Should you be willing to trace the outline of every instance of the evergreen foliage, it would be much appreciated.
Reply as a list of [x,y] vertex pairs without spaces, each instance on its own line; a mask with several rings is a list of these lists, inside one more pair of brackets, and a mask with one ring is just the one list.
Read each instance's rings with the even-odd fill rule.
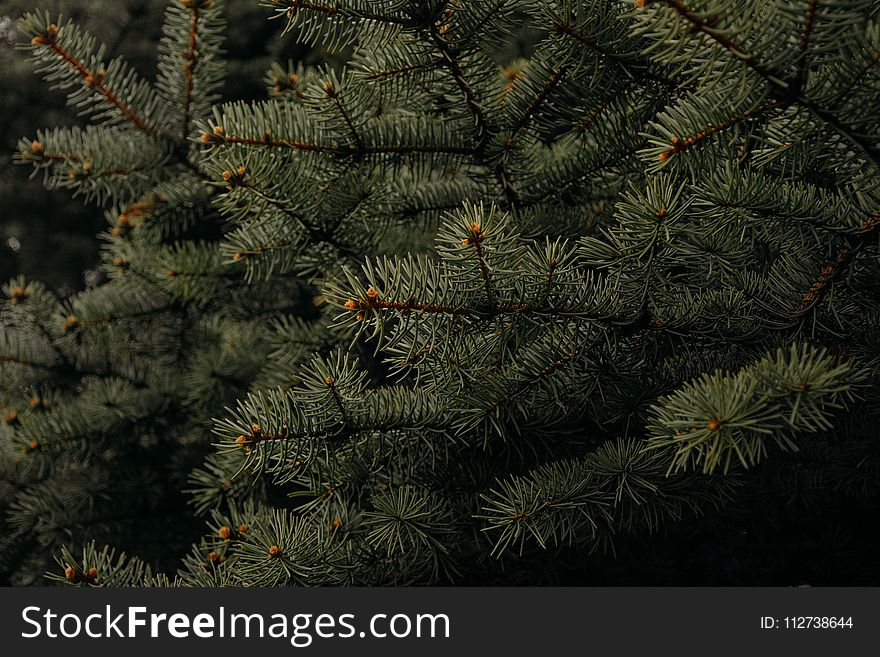
[[96,124],[86,129],[48,129],[21,141],[18,158],[57,185],[102,205],[109,220],[102,255],[109,283],[61,300],[37,282],[11,280],[0,316],[1,486],[0,563],[12,583],[35,583],[46,569],[53,580],[78,585],[360,585],[466,583],[863,583],[880,581],[872,522],[878,509],[880,378],[880,16],[873,0],[554,0],[273,0],[267,3],[290,37],[331,52],[331,63],[274,65],[265,76],[270,100],[214,104],[223,81],[223,6],[218,0],[171,0],[153,83],[142,79],[74,24],[36,12],[20,19],[35,66]]

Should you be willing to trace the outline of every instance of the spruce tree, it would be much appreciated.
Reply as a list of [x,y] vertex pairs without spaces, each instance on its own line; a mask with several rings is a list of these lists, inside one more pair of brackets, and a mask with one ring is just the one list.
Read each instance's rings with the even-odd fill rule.
[[266,76],[268,99],[215,105],[223,75],[223,8],[220,0],[170,0],[154,80],[146,81],[71,22],[36,11],[18,22],[36,67],[94,122],[85,129],[47,129],[21,141],[18,157],[54,187],[64,187],[105,209],[102,260],[109,282],[64,299],[35,281],[11,280],[0,316],[0,403],[2,410],[0,558],[9,583],[37,583],[46,569],[51,580],[76,585],[322,585],[576,583],[864,583],[880,581],[876,560],[880,354],[880,18],[875,0],[467,0],[271,0],[268,13],[287,24],[286,37],[323,52],[324,65],[275,64]]

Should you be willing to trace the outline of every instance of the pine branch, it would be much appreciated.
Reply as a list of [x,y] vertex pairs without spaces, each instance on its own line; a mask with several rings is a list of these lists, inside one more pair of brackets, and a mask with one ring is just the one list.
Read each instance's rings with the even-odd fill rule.
[[878,49],[864,62],[858,75],[849,83],[844,91],[836,100],[835,105],[841,105],[844,100],[851,94],[860,87],[865,78],[870,74],[874,67],[880,63],[880,49]]
[[147,308],[139,311],[103,316],[105,317],[85,318],[78,317],[75,315],[70,315],[62,327],[62,331],[66,332],[83,328],[95,327],[117,322],[143,318],[159,314],[175,308],[174,304],[170,303],[165,303],[151,308]]
[[800,303],[790,316],[791,321],[800,320],[806,313],[820,301],[827,292],[832,282],[841,275],[848,265],[850,265],[861,247],[871,242],[880,227],[880,210],[862,223],[858,232],[858,237],[848,239],[848,245],[837,250],[830,262],[824,266],[819,275],[814,281],[809,289],[803,296]]
[[86,86],[93,89],[105,98],[123,114],[137,129],[153,137],[156,133],[154,129],[130,107],[123,102],[105,83],[103,79],[106,73],[103,69],[94,71],[88,69],[85,64],[61,46],[57,39],[59,28],[54,24],[50,24],[45,32],[34,37],[32,43],[36,46],[47,46],[78,75]]
[[819,0],[808,0],[804,21],[804,25],[799,42],[799,50],[801,55],[800,64],[802,72],[806,67],[805,57],[808,50],[813,32],[815,21],[817,5],[819,4]]
[[535,114],[541,106],[545,103],[555,87],[560,84],[569,68],[568,66],[564,65],[555,68],[542,86],[539,92],[533,97],[531,101],[519,115],[512,127],[508,141],[508,147],[515,145],[519,135],[529,124]]
[[702,17],[681,0],[656,0],[675,11],[697,31],[714,41],[766,81],[778,93],[789,102],[795,103],[807,109],[815,116],[831,127],[864,154],[874,167],[880,169],[880,147],[873,145],[868,137],[859,134],[839,120],[831,110],[818,107],[803,95],[797,80],[792,80],[766,66],[744,47],[734,41],[708,19]]
[[[317,227],[305,215],[290,208],[286,202],[273,196],[267,191],[262,189],[244,177],[244,169],[240,168],[238,172],[234,173],[229,171],[223,173],[228,190],[241,189],[265,202],[296,222],[313,242],[330,244],[341,253],[349,257],[355,257],[359,254],[349,246],[339,241],[330,229]],[[268,245],[261,249],[244,249],[233,254],[234,261],[262,253],[270,249],[290,248],[295,244],[289,240],[282,240]]]
[[336,16],[386,23],[405,27],[413,24],[410,18],[386,14],[345,6],[331,2],[323,3],[305,0],[271,0],[272,5],[282,8],[286,6],[285,15],[291,21],[299,10],[304,10]]
[[321,144],[295,140],[283,139],[273,139],[269,133],[262,138],[244,137],[224,134],[220,135],[205,133],[203,137],[203,141],[214,144],[228,143],[258,147],[279,148],[334,154],[344,158],[353,157],[360,155],[374,155],[391,154],[400,155],[424,153],[474,155],[474,149],[466,147],[425,144],[383,144],[372,146],[350,146],[335,144]]
[[466,79],[460,64],[456,57],[456,53],[443,37],[438,28],[436,22],[431,21],[425,29],[429,37],[441,55],[441,63],[449,72],[464,97],[467,106],[476,121],[476,132],[477,152],[481,152],[485,146],[489,131],[488,119],[483,109],[479,103],[475,92]]
[[355,152],[361,153],[363,149],[363,141],[351,118],[345,108],[340,99],[338,92],[332,89],[328,90],[325,87],[325,91],[334,101],[334,103],[350,131],[353,139]]
[[13,363],[36,368],[51,369],[52,365],[40,364],[28,360],[24,360],[8,354],[0,354],[0,361]]
[[392,68],[377,70],[372,70],[367,74],[366,79],[373,81],[380,81],[386,78],[391,78],[418,71],[429,70],[437,65],[433,62],[420,63],[409,65],[403,65]]
[[838,250],[832,259],[830,263],[825,266],[818,277],[813,283],[810,288],[804,295],[799,306],[792,313],[790,317],[794,322],[799,319],[822,298],[831,283],[840,273],[851,259],[853,255],[849,248],[845,247]]
[[596,344],[589,344],[575,349],[570,352],[557,357],[542,368],[528,372],[526,377],[514,388],[482,409],[483,416],[487,416],[494,412],[503,405],[527,392],[531,387],[536,385],[562,368],[576,361],[589,351],[595,348]]
[[486,233],[480,224],[471,223],[471,236],[467,239],[467,245],[472,245],[478,262],[485,289],[487,303],[490,308],[498,306],[495,297],[492,281],[492,273],[486,261],[483,250],[483,242],[485,239]]
[[669,92],[677,90],[680,86],[671,79],[645,68],[633,65],[633,63],[599,43],[594,39],[578,30],[576,24],[558,19],[554,19],[552,25],[553,30],[558,34],[567,36],[596,53],[601,57],[611,62],[623,70],[636,81],[642,84],[653,83],[657,84]]
[[190,116],[194,81],[194,69],[197,64],[196,54],[198,45],[199,16],[202,0],[184,0],[183,4],[191,11],[191,20],[189,34],[189,42],[183,66],[185,80],[181,136],[181,140],[185,140],[189,133]]
[[852,397],[852,388],[861,381],[863,374],[850,362],[840,364],[823,350],[794,344],[789,350],[780,349],[732,375],[717,371],[690,382],[671,395],[662,398],[652,407],[648,428],[651,435],[647,449],[676,449],[669,472],[697,469],[708,475],[721,468],[725,473],[737,465],[747,468],[756,465],[766,458],[768,444],[774,444],[781,450],[798,451],[794,436],[831,429],[831,414]]
[[339,391],[336,386],[336,382],[334,377],[328,374],[325,378],[326,385],[332,396],[335,405],[341,417],[341,425],[343,428],[348,427],[352,424],[350,417]]
[[708,127],[704,130],[693,135],[675,136],[671,138],[671,144],[669,148],[660,152],[656,158],[662,162],[668,160],[671,156],[681,153],[696,145],[698,145],[717,134],[748,120],[758,117],[780,104],[778,100],[771,99],[716,125]]
[[257,147],[280,148],[289,148],[295,150],[328,153],[341,153],[340,147],[334,144],[320,144],[288,139],[274,139],[268,131],[262,138],[244,137],[215,131],[215,133],[204,133],[201,139],[205,142],[214,145],[225,143],[234,144],[240,144]]
[[367,292],[367,299],[349,299],[341,306],[350,311],[358,311],[360,317],[364,311],[387,310],[392,310],[400,312],[422,312],[428,314],[461,315],[472,315],[471,311],[466,308],[458,308],[437,304],[426,304],[411,300],[396,301],[392,300],[381,300],[374,288],[370,287]]
[[[681,0],[656,0],[660,3],[670,8],[676,12],[698,32],[704,34],[714,41],[761,77],[776,87],[788,91],[790,86],[783,76],[760,62],[757,58],[744,47],[738,44],[729,37],[714,23],[712,19],[703,17]],[[640,2],[642,7],[649,2]]]

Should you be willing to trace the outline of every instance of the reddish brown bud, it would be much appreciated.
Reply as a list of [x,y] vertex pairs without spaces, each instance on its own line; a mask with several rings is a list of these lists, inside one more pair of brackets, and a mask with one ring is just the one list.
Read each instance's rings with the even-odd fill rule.
[[17,305],[24,301],[24,299],[29,296],[29,292],[24,287],[20,286],[13,286],[10,291],[11,301],[12,305]]

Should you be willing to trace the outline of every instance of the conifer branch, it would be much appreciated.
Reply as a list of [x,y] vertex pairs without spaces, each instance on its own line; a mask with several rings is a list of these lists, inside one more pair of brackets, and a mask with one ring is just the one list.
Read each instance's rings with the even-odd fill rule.
[[702,17],[681,0],[658,0],[664,5],[674,10],[696,30],[712,39],[766,81],[787,100],[808,109],[812,114],[826,123],[861,151],[876,168],[880,169],[880,147],[875,146],[864,136],[857,133],[838,119],[832,111],[818,107],[801,94],[801,90],[796,80],[790,80],[763,64],[750,52],[727,36],[713,24],[711,20]]
[[[274,197],[267,191],[260,188],[243,177],[243,173],[237,174],[231,174],[227,180],[229,188],[233,189],[238,188],[254,195],[267,203],[295,221],[308,235],[313,242],[322,242],[332,245],[341,252],[351,257],[355,257],[357,253],[348,246],[339,242],[330,230],[317,228],[306,216],[290,208],[287,203]],[[292,244],[289,240],[275,243],[261,250],[250,249],[238,252],[239,258],[249,255],[256,255],[270,248],[275,249]]]
[[495,176],[505,195],[505,199],[508,207],[512,210],[518,210],[521,206],[521,198],[518,192],[513,186],[502,163],[499,164],[494,171]]
[[374,288],[370,288],[367,299],[363,300],[350,299],[343,304],[344,309],[352,311],[391,310],[402,312],[421,312],[429,314],[456,315],[472,315],[471,311],[466,308],[457,308],[440,304],[428,304],[420,303],[415,300],[397,301],[380,299]]
[[342,418],[341,426],[347,427],[351,426],[351,419],[340,394],[333,376],[329,375],[324,379],[336,407]]
[[[478,22],[470,26],[470,34],[464,35],[460,43],[465,43],[474,36],[481,34],[486,27],[491,24],[493,18],[500,18],[502,15],[501,11],[510,0],[497,0],[489,11],[484,11],[482,16]],[[446,7],[446,12],[450,17],[459,7],[451,6],[448,1],[443,3]]]
[[150,136],[155,136],[155,130],[131,108],[126,105],[103,81],[104,71],[91,71],[80,61],[58,43],[57,38],[58,29],[53,23],[45,33],[34,38],[34,45],[45,45],[55,52],[58,57],[70,66],[82,79],[84,84],[94,89],[111,103],[133,124],[140,130]]
[[496,303],[492,280],[492,273],[486,261],[482,244],[486,236],[486,232],[479,224],[471,223],[470,227],[471,231],[471,237],[466,239],[466,245],[472,245],[477,259],[480,272],[483,281],[486,294],[487,303],[490,308],[497,308],[498,304]]
[[633,157],[647,143],[643,136],[627,143],[625,150],[613,152],[606,158],[586,169],[579,170],[577,177],[569,180],[560,186],[549,187],[541,193],[521,201],[520,207],[524,208],[537,206],[551,198],[558,198],[560,194],[568,191],[574,187],[580,186],[593,175],[604,173],[613,168],[622,165],[627,158]]
[[567,36],[596,53],[602,58],[625,70],[634,80],[642,84],[652,82],[658,84],[668,91],[678,90],[679,85],[671,79],[653,72],[646,68],[635,66],[624,58],[577,29],[575,24],[557,19],[552,24],[553,30],[558,34]]
[[590,129],[596,119],[603,114],[610,104],[610,101],[603,101],[598,106],[577,122],[577,129],[580,134],[586,134]]
[[804,98],[800,98],[797,102],[819,119],[832,128],[865,155],[868,160],[876,169],[880,170],[880,146],[875,145],[869,136],[855,132],[851,127],[845,124],[831,111],[820,107]]
[[830,262],[823,267],[819,275],[813,282],[810,288],[803,296],[800,303],[790,316],[791,321],[796,321],[803,317],[825,294],[834,280],[838,277],[851,262],[860,248],[871,241],[880,226],[880,209],[860,224],[857,239],[850,239],[848,245],[837,250]]
[[404,65],[392,68],[377,70],[372,70],[367,74],[366,79],[371,80],[382,80],[386,78],[394,77],[417,71],[428,70],[437,66],[436,62],[427,62],[408,65]]
[[780,75],[762,63],[744,47],[734,41],[713,23],[712,19],[703,17],[681,0],[658,0],[663,4],[675,11],[697,31],[709,37],[764,79],[776,87],[786,90],[790,89],[789,83]]
[[67,153],[44,151],[41,144],[37,141],[33,141],[32,144],[32,153],[29,158],[38,163],[42,160],[62,161],[75,162],[80,162],[81,158],[77,155],[73,153]]
[[263,254],[270,251],[284,249],[294,245],[294,241],[284,240],[273,241],[257,247],[253,247],[236,251],[233,255],[233,262],[239,262],[245,260],[249,257]]
[[860,87],[865,78],[870,74],[874,67],[880,63],[880,49],[878,49],[864,62],[859,73],[847,86],[847,87],[837,99],[835,104],[839,105],[844,100],[851,94]]
[[[359,313],[388,310],[404,313],[420,312],[432,315],[467,316],[476,319],[483,319],[500,316],[522,315],[536,315],[561,318],[578,317],[617,328],[632,325],[648,329],[648,323],[640,316],[638,320],[616,318],[597,314],[595,307],[589,306],[570,306],[555,304],[497,304],[478,308],[458,307],[435,303],[422,303],[413,298],[402,300],[381,299],[376,289],[369,287],[366,299],[348,299],[341,306],[347,311]],[[661,328],[662,324],[654,322],[651,328]],[[548,287],[551,281],[552,271],[548,276]]]
[[523,380],[511,391],[491,403],[483,409],[483,413],[486,417],[501,406],[525,393],[535,385],[553,374],[563,367],[577,360],[595,345],[585,345],[558,357],[541,369],[528,372]]
[[119,176],[126,176],[137,171],[145,171],[150,169],[146,167],[139,169],[129,169],[120,167],[116,167],[111,169],[94,172],[83,173],[83,177],[90,177],[95,178]]
[[165,303],[153,308],[149,308],[139,311],[118,314],[86,319],[72,315],[68,317],[66,323],[61,327],[64,332],[76,329],[100,326],[120,321],[127,321],[151,316],[175,309],[174,303]]
[[822,297],[832,281],[842,270],[851,257],[852,253],[849,248],[845,247],[838,250],[830,263],[823,267],[822,271],[812,284],[810,288],[803,296],[800,304],[793,312],[790,317],[793,320],[797,320],[803,316]]
[[726,121],[709,127],[702,131],[692,135],[687,135],[680,137],[671,137],[672,144],[668,149],[658,154],[659,161],[666,161],[672,156],[683,152],[694,146],[699,144],[719,133],[731,128],[743,122],[760,116],[780,103],[775,98],[756,105],[751,109],[730,118]]
[[228,134],[216,134],[204,133],[203,141],[214,144],[226,143],[233,144],[240,144],[257,147],[280,148],[287,148],[298,150],[327,153],[339,153],[341,149],[335,144],[320,144],[296,140],[278,139],[273,138],[270,133],[266,133],[262,138],[245,137]]
[[[563,65],[555,68],[539,91],[532,99],[514,123],[507,141],[507,148],[515,148],[520,133],[527,127],[535,112],[546,102],[552,91],[562,80],[569,66]],[[495,168],[495,176],[504,191],[508,206],[512,209],[517,209],[520,205],[520,196],[512,184],[501,159]]]
[[21,359],[9,354],[0,354],[0,361],[13,363],[35,368],[51,369],[52,365],[40,364],[32,361]]
[[183,64],[184,76],[184,94],[182,124],[181,140],[185,140],[189,132],[189,128],[192,98],[194,83],[194,70],[197,64],[196,54],[199,25],[199,17],[200,3],[195,1],[183,0],[183,5],[191,10],[191,20],[189,34],[189,43]]
[[333,98],[334,102],[350,131],[354,142],[354,147],[356,152],[360,152],[363,148],[363,141],[351,118],[342,103],[339,97],[339,94],[334,91],[331,97]]
[[[466,146],[421,144],[381,144],[373,146],[363,147],[362,152],[366,154],[390,154],[399,155],[412,154],[442,154],[465,155],[474,155],[475,149]],[[351,154],[354,151],[348,150],[347,153]]]
[[388,154],[403,155],[424,153],[470,155],[474,154],[473,148],[452,145],[414,144],[384,144],[356,147],[334,144],[321,144],[295,140],[273,138],[268,134],[262,138],[245,137],[233,135],[225,135],[219,136],[206,133],[203,137],[203,141],[217,144],[221,143],[240,144],[257,147],[282,148],[339,155],[341,157],[350,157],[355,156],[359,153],[366,155],[377,155]]
[[799,65],[801,69],[805,69],[805,56],[807,52],[813,32],[815,21],[817,5],[819,4],[819,0],[808,0],[807,5],[802,33],[799,42],[799,47],[801,58]]
[[150,164],[135,168],[115,167],[103,170],[95,171],[92,164],[75,153],[66,153],[54,151],[44,151],[37,141],[33,141],[32,152],[27,155],[27,160],[33,162],[37,166],[47,161],[58,162],[80,163],[82,165],[79,170],[70,172],[72,178],[96,178],[130,174],[139,171],[151,171],[154,167]]
[[564,77],[569,67],[565,65],[554,68],[551,74],[542,86],[539,92],[534,96],[530,102],[517,118],[511,130],[510,136],[508,140],[508,147],[515,145],[521,131],[524,130],[540,107],[545,103],[555,87],[558,86]]
[[266,191],[261,189],[254,184],[238,175],[234,175],[227,180],[229,189],[242,189],[267,203],[295,221],[314,241],[326,241],[330,237],[317,229],[309,222],[305,216],[291,208],[283,201],[272,196]]
[[476,93],[466,79],[454,51],[440,33],[437,24],[432,21],[427,27],[427,33],[440,54],[443,66],[448,69],[453,79],[463,95],[467,106],[476,121],[478,152],[484,147],[488,134],[488,119],[483,109],[479,104]]
[[305,0],[271,0],[276,7],[287,7],[286,15],[289,20],[293,18],[298,10],[304,10],[336,16],[384,23],[406,27],[414,25],[412,20],[408,18],[349,7],[341,7],[334,3],[322,3]]

